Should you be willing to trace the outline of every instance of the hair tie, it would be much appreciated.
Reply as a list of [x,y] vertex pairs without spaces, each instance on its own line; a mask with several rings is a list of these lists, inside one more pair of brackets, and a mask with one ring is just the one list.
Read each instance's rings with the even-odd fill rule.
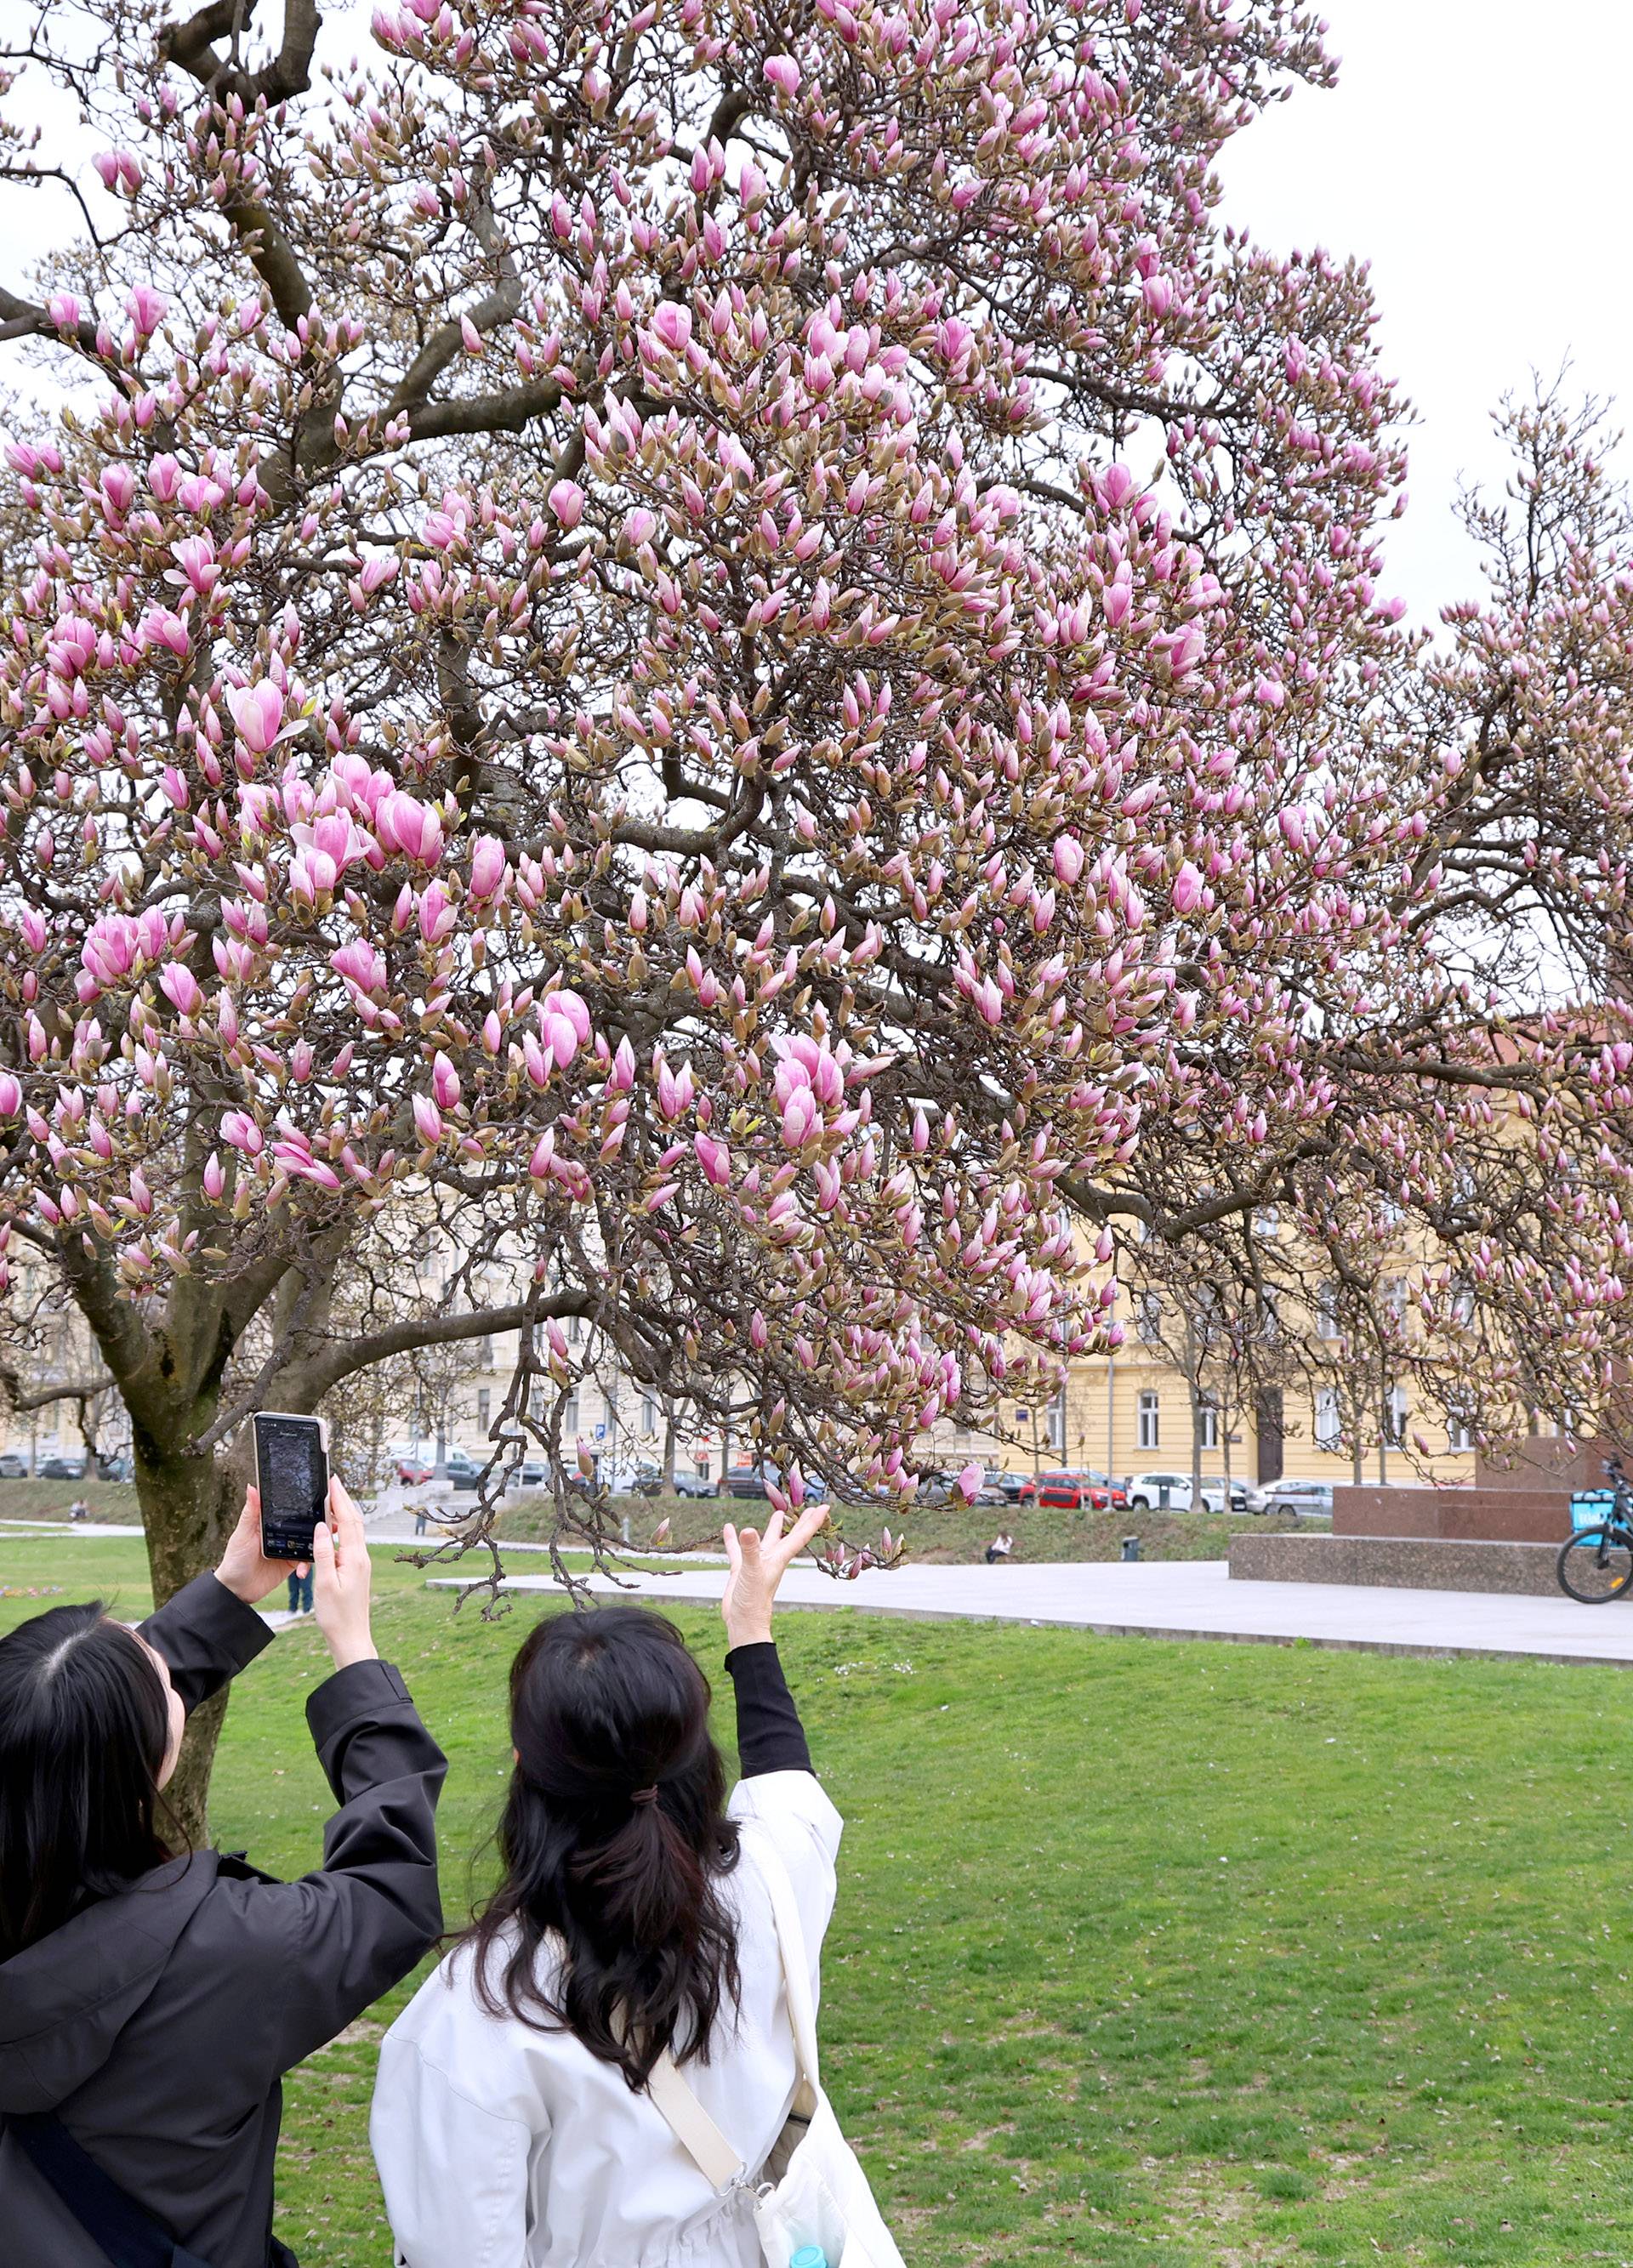
[[629,1799],[632,1804],[648,1804],[657,1801],[659,1792],[658,1787],[654,1785],[647,1787],[632,1791]]

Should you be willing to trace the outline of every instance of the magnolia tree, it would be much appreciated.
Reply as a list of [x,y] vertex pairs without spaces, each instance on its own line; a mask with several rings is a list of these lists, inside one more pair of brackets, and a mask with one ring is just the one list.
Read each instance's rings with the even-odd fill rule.
[[[1432,735],[1381,735],[1376,720],[1418,666],[1378,582],[1400,470],[1362,273],[1319,255],[1275,260],[1218,224],[1212,165],[1223,142],[1292,82],[1327,76],[1313,18],[1285,0],[750,7],[745,0],[416,0],[378,11],[366,55],[315,92],[317,7],[220,0],[173,23],[145,0],[53,11],[11,69],[54,72],[99,137],[80,242],[0,291],[0,328],[70,406],[15,423],[0,531],[7,571],[0,694],[4,1211],[79,1307],[132,1420],[138,1487],[161,1596],[208,1560],[240,1480],[233,1449],[254,1407],[314,1408],[373,1365],[515,1329],[521,1359],[494,1432],[496,1469],[530,1434],[553,1452],[563,1521],[580,1518],[561,1422],[579,1365],[601,1361],[727,1421],[802,1494],[807,1473],[890,1505],[913,1489],[914,1445],[944,1412],[979,1423],[997,1388],[1117,1336],[1104,1271],[1128,1224],[1205,1256],[1291,1174],[1334,1242],[1356,1242],[1410,1124],[1458,1125],[1469,1067],[1492,1071],[1491,1018],[1448,967],[1433,912],[1447,773]],[[406,1260],[431,1228],[459,1256],[440,1302],[411,1296]],[[1551,1035],[1514,1079],[1554,1113]]]

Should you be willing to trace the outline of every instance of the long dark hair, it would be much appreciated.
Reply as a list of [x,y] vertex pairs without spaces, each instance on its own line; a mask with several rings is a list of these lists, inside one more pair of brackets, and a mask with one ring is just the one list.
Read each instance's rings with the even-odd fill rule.
[[[725,1815],[726,1767],[708,1733],[709,1685],[672,1624],[639,1608],[613,1607],[557,1615],[536,1624],[516,1653],[510,1681],[512,1735],[518,1759],[498,1837],[506,1876],[471,1929],[477,1994],[491,2014],[511,2014],[537,2029],[565,2028],[639,2092],[661,2051],[706,2061],[712,2028],[740,1991],[735,1927],[716,1883],[738,1860],[737,1827]],[[548,1991],[541,1981],[541,1942],[552,1932],[561,1942]]]
[[26,1622],[0,1640],[0,1959],[9,1958],[59,1926],[89,1899],[118,1890],[171,1855],[154,1828],[159,1782],[169,1737],[169,1712],[162,1681],[142,1646],[128,1630],[107,1618],[100,1602],[55,1608]]

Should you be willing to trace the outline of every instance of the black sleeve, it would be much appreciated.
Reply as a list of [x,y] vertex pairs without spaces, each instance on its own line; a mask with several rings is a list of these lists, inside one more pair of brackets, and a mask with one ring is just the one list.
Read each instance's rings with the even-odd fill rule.
[[273,1632],[259,1614],[227,1590],[212,1572],[196,1577],[139,1626],[141,1635],[166,1661],[174,1687],[189,1713],[246,1667],[272,1641]]
[[279,2067],[287,2068],[329,2040],[412,1968],[441,1932],[434,1814],[447,1765],[393,1665],[371,1659],[336,1671],[310,1695],[307,1712],[318,1755],[340,1808],[325,1828],[323,1867],[295,1882],[252,1890],[257,1920],[277,1925],[284,1949],[277,2018]]
[[742,1777],[750,1778],[781,1771],[814,1771],[807,1741],[773,1642],[768,1641],[737,1647],[728,1653],[725,1665],[734,1680],[736,1699],[739,1754]]

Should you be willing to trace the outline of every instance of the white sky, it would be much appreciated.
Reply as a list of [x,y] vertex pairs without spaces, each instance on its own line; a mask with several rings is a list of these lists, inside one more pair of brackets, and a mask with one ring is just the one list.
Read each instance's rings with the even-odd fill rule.
[[[1489,433],[1489,414],[1505,391],[1528,389],[1533,368],[1550,378],[1569,356],[1572,392],[1615,394],[1633,359],[1633,290],[1629,290],[1627,90],[1633,82],[1633,7],[1625,0],[1551,0],[1543,17],[1533,0],[1328,0],[1332,48],[1342,63],[1336,92],[1300,90],[1231,144],[1223,163],[1227,215],[1274,250],[1324,247],[1371,259],[1385,368],[1402,381],[1420,419],[1411,434],[1410,509],[1390,534],[1386,583],[1422,622],[1478,587],[1474,560],[1452,512],[1459,475],[1501,480],[1504,462]],[[6,200],[4,280],[19,284],[24,266],[75,217],[66,195],[54,189]],[[336,61],[368,49],[368,0],[329,0],[322,49]],[[0,25],[23,1],[0,0]],[[262,0],[262,17],[275,21],[276,0]]]
[[1390,534],[1386,582],[1420,621],[1479,587],[1474,554],[1452,517],[1459,475],[1501,480],[1504,459],[1491,438],[1488,416],[1505,391],[1528,391],[1533,367],[1550,379],[1569,356],[1573,394],[1623,394],[1633,416],[1633,291],[1629,291],[1628,86],[1633,83],[1633,8],[1618,0],[1326,0],[1331,49],[1341,60],[1340,86],[1331,94],[1301,89],[1234,142],[1223,164],[1228,215],[1275,250],[1323,247],[1371,259],[1384,364],[1412,397],[1420,421],[1410,435],[1410,506]]

